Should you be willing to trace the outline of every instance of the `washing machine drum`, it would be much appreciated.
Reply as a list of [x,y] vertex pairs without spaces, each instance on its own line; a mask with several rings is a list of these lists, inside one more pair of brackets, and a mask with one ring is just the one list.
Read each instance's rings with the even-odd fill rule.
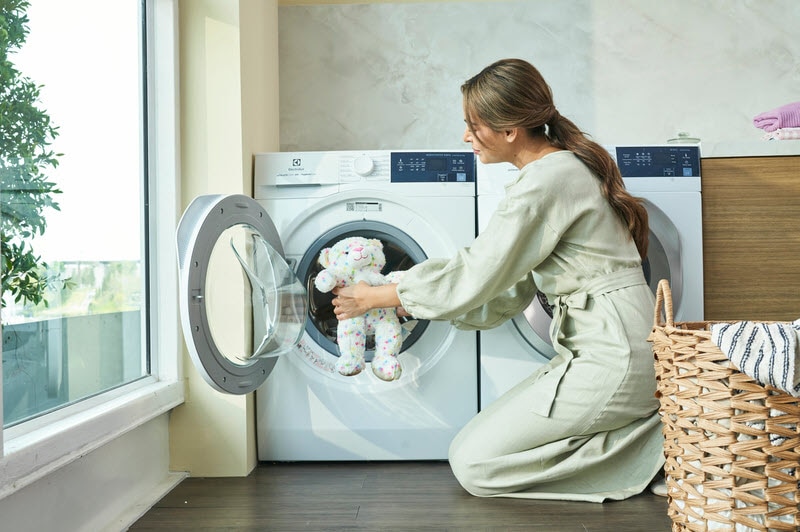
[[[551,341],[549,332],[553,316],[553,308],[549,303],[545,295],[541,292],[537,292],[536,296],[529,306],[519,315],[512,319],[514,326],[525,341],[539,353],[548,359],[552,359],[556,354]],[[651,230],[649,236],[648,255],[641,265],[647,282],[655,295],[659,280],[668,279],[672,285],[673,279],[680,280],[679,274],[671,274],[670,257],[675,252],[668,252],[666,248],[677,248],[677,243],[671,242],[678,237],[671,234],[673,233],[658,231],[659,225],[655,223],[656,231]],[[648,211],[653,220],[655,212],[649,205]],[[676,264],[677,260],[672,257],[672,264]]]
[[[338,323],[332,302],[335,296],[331,293],[320,293],[313,285],[318,273],[323,269],[318,260],[320,252],[343,239],[356,236],[380,240],[383,245],[383,251],[386,258],[386,264],[381,273],[385,275],[390,272],[406,270],[427,258],[420,245],[404,232],[391,225],[375,221],[362,220],[342,224],[326,232],[308,246],[296,270],[297,277],[304,283],[308,296],[308,318],[306,322],[306,332],[314,342],[331,354],[339,356],[336,340]],[[428,327],[429,321],[401,317],[404,338],[401,352],[412,346]],[[368,335],[366,339],[366,349],[365,358],[369,363],[374,355],[374,336]]]

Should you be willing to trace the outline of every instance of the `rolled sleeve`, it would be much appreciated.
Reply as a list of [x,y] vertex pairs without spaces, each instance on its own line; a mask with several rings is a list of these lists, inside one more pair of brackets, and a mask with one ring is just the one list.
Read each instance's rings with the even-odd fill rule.
[[[499,323],[503,317],[533,297],[535,287],[530,272],[550,255],[558,244],[563,231],[544,221],[547,214],[558,206],[547,202],[548,195],[533,187],[521,187],[501,201],[486,227],[470,246],[462,249],[452,259],[429,259],[409,269],[398,285],[397,292],[403,307],[414,316],[421,319],[456,320],[474,310],[470,320],[460,322],[464,325],[487,327],[491,323]],[[494,299],[496,303],[481,310],[475,310]],[[517,282],[526,281],[516,289],[510,290]]]

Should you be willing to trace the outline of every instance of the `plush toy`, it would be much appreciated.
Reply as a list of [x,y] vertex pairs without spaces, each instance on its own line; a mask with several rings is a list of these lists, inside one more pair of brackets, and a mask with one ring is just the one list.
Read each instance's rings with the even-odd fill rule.
[[[402,344],[401,326],[394,309],[372,309],[364,315],[339,321],[337,332],[337,339],[340,355],[335,368],[340,374],[348,376],[359,374],[365,367],[366,338],[368,334],[375,334],[375,354],[371,363],[373,373],[382,380],[391,381],[400,378],[402,368],[397,358]],[[339,241],[329,248],[324,249],[320,252],[319,263],[324,269],[317,274],[315,285],[320,292],[327,293],[337,286],[342,287],[356,284],[362,280],[373,286],[383,285],[392,282],[397,282],[400,272],[392,272],[386,276],[380,273],[386,263],[381,240],[358,237],[350,237]]]

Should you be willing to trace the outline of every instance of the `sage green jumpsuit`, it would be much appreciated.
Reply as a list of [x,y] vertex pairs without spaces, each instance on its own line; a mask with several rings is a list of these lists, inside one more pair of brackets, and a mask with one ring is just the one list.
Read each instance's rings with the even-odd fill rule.
[[538,287],[555,307],[550,333],[557,356],[482,411],[463,428],[451,444],[449,459],[453,472],[463,487],[473,495],[592,501],[627,498],[643,491],[664,463],[652,350],[646,340],[652,326],[654,297],[642,274],[640,258],[630,233],[602,195],[598,178],[572,152],[559,150],[524,166],[516,180],[506,186],[506,194],[483,232],[466,248],[450,259],[428,259],[407,271],[397,289],[403,307],[417,318],[447,320],[464,329],[485,329],[494,327],[518,314],[531,302]]

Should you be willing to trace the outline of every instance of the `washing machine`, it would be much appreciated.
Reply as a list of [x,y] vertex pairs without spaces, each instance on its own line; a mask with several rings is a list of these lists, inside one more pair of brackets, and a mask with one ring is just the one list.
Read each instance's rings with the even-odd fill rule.
[[[609,151],[619,167],[626,187],[634,196],[643,198],[648,212],[650,229],[648,255],[643,267],[647,281],[655,294],[659,279],[669,279],[672,290],[675,320],[700,322],[703,318],[703,277],[700,145],[675,145],[654,146],[607,146]],[[553,312],[540,292],[524,311],[499,327],[479,332],[480,364],[480,400],[482,409],[525,377],[556,355],[548,334]],[[505,185],[519,174],[519,170],[511,164],[477,164],[478,219],[479,231],[484,228],[504,193]]]
[[[332,294],[320,294],[314,287],[320,252],[344,237],[359,236],[380,239],[388,262],[382,273],[405,270],[429,257],[450,257],[477,235],[475,158],[472,151],[382,151],[288,152],[255,154],[254,196],[199,196],[185,212],[178,229],[183,328],[191,356],[205,381],[225,394],[255,392],[258,459],[263,461],[370,460],[446,459],[450,440],[478,410],[477,332],[455,330],[448,322],[405,319],[401,352],[402,376],[393,382],[381,381],[368,368],[355,376],[342,376],[335,370],[337,321],[333,313]],[[375,349],[368,337],[366,359],[370,361]]]

